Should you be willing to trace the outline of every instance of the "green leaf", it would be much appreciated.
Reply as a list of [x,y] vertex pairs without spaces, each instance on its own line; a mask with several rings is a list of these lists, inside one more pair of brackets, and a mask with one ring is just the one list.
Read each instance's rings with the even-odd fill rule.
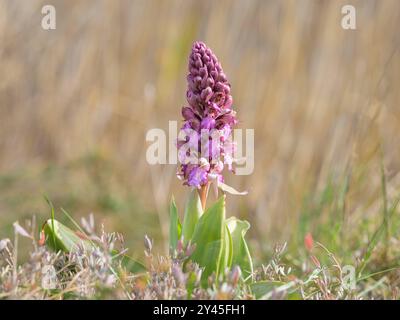
[[225,242],[223,246],[220,263],[220,272],[223,272],[226,267],[230,268],[232,263],[232,257],[233,249],[232,238],[226,223],[225,224],[225,230],[224,234]]
[[183,223],[182,232],[184,244],[187,244],[191,240],[197,223],[199,219],[202,215],[203,211],[199,195],[198,194],[197,189],[193,189],[190,194],[185,208],[184,219]]
[[233,217],[226,220],[227,225],[232,238],[232,266],[237,265],[241,268],[243,275],[244,279],[250,277],[253,273],[253,268],[252,259],[247,244],[245,240],[245,235],[247,231],[250,227],[250,225],[247,221],[243,221]]
[[224,246],[226,242],[225,233],[226,235],[225,216],[225,196],[223,196],[202,215],[197,224],[193,236],[193,243],[196,247],[191,257],[193,261],[197,262],[200,266],[204,268],[202,275],[202,282],[203,286],[207,284],[208,277],[214,272],[218,275],[220,270],[221,258],[223,257],[224,262],[226,258],[223,256],[224,250]]
[[86,249],[93,248],[94,245],[88,240],[80,237],[72,230],[59,222],[53,218],[46,221],[42,229],[46,237],[46,244],[51,248],[56,251],[71,252],[77,249],[79,245],[83,245]]
[[176,249],[177,243],[178,241],[181,237],[182,229],[181,224],[179,220],[177,209],[175,202],[174,197],[171,198],[170,207],[170,218],[169,239],[169,247],[172,251]]
[[[50,207],[51,211],[51,219],[52,229],[56,228],[55,227],[54,224],[54,220],[55,214],[54,207],[52,203],[49,198],[45,195],[44,197],[46,201]],[[54,248],[56,245],[56,240],[54,234],[52,234],[51,236],[52,238]]]
[[287,299],[292,300],[298,300],[303,299],[296,288],[296,282],[294,281],[287,282],[275,281],[261,281],[255,282],[250,284],[251,291],[255,295],[256,299],[265,300],[273,298],[273,293],[280,293],[285,292]]
[[[144,264],[129,256],[125,254],[124,254],[120,257],[122,266],[128,270],[133,273],[140,273],[148,271]],[[119,258],[119,254],[118,251],[115,250],[113,253]]]
[[187,295],[187,299],[191,299],[192,298],[192,294],[196,286],[197,281],[197,277],[195,273],[194,272],[190,272],[187,279],[186,283]]
[[259,299],[270,293],[275,289],[285,284],[284,282],[278,281],[258,281],[260,282],[255,282],[250,284],[250,287],[252,292],[256,298],[257,299]]
[[[82,237],[78,236],[77,232],[75,232],[58,221],[53,218],[47,220],[42,229],[46,237],[46,245],[52,249],[56,251],[62,251],[67,253],[72,252],[77,249],[79,245],[83,245],[86,250],[88,250],[97,246],[91,241]],[[111,253],[114,259],[121,259],[121,263],[125,268],[133,273],[137,273],[144,272],[148,269],[140,262],[125,254],[120,254],[117,250],[113,250]]]

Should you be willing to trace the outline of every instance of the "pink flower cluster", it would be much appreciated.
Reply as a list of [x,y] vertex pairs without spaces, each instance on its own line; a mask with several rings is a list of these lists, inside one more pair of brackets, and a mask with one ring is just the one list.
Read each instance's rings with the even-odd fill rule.
[[234,127],[237,123],[236,114],[232,107],[233,100],[230,91],[231,87],[216,56],[203,42],[194,42],[188,64],[189,73],[187,77],[188,86],[187,93],[188,106],[182,107],[182,114],[184,121],[181,131],[185,134],[181,134],[177,144],[179,159],[181,163],[178,174],[185,184],[199,188],[214,180],[223,182],[222,171],[226,165],[232,172],[232,166],[234,146],[230,138]]

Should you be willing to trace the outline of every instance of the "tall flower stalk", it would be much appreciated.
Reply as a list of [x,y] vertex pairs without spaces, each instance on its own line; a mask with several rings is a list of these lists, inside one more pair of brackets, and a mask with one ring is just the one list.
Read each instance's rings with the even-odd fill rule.
[[178,137],[177,145],[180,164],[177,174],[184,184],[192,188],[185,207],[183,224],[180,223],[177,207],[172,199],[170,209],[170,247],[172,252],[176,252],[179,243],[191,247],[190,259],[203,267],[202,284],[207,287],[211,275],[216,276],[215,280],[229,268],[238,267],[242,272],[243,280],[252,279],[253,266],[249,250],[244,237],[251,224],[246,221],[242,221],[233,217],[226,219],[225,204],[225,195],[219,198],[216,202],[206,209],[207,196],[211,185],[218,194],[218,188],[230,193],[243,194],[224,184],[223,169],[233,170],[235,145],[232,139],[232,132],[237,123],[236,113],[232,107],[231,87],[216,56],[203,42],[194,42],[189,58],[187,81],[187,105],[182,108],[183,124]]

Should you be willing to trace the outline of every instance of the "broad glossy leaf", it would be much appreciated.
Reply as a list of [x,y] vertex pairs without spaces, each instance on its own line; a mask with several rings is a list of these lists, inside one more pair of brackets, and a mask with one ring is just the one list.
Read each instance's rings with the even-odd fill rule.
[[214,271],[217,275],[220,270],[221,258],[224,251],[223,248],[226,242],[225,233],[226,233],[225,218],[225,196],[223,196],[202,215],[197,224],[194,232],[192,241],[196,247],[191,257],[193,261],[197,262],[204,270],[202,276],[202,281],[203,285],[207,283],[208,278]]
[[243,221],[233,217],[226,220],[227,225],[232,238],[232,266],[237,265],[241,268],[243,274],[244,280],[251,276],[253,272],[253,268],[252,259],[247,244],[245,240],[245,235],[247,231],[250,227],[250,225],[247,221]]
[[197,223],[199,219],[202,215],[203,211],[199,195],[198,194],[197,189],[193,189],[190,194],[186,204],[183,225],[182,230],[182,234],[184,239],[184,243],[187,244],[191,240]]
[[177,209],[174,198],[172,197],[170,204],[170,218],[169,239],[169,246],[170,250],[175,250],[177,245],[178,240],[181,238],[181,234],[182,230],[181,224],[179,220]]
[[93,244],[82,235],[82,237],[78,236],[75,232],[61,223],[54,219],[48,219],[43,226],[42,230],[46,237],[46,244],[51,248],[56,251],[60,251],[69,252],[73,251],[77,249],[79,245],[83,245],[87,249],[92,248]]
[[[62,251],[67,253],[72,252],[77,249],[79,245],[84,246],[84,248],[88,250],[94,248],[96,245],[92,242],[90,240],[86,239],[84,235],[79,236],[77,232],[75,232],[58,221],[54,219],[49,219],[43,226],[42,230],[45,236],[46,245],[56,251]],[[125,268],[134,273],[137,273],[146,271],[146,267],[140,262],[125,254],[120,254],[117,250],[113,250],[110,254],[117,259],[121,259],[121,263]]]

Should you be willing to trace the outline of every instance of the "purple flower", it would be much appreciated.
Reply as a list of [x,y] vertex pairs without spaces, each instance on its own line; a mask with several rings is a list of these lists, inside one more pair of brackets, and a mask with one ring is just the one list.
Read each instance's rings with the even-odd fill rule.
[[211,116],[207,116],[201,120],[201,129],[205,129],[210,130],[215,128],[215,123],[216,123],[215,119]]
[[188,179],[188,185],[191,186],[195,186],[204,185],[207,183],[208,179],[208,172],[204,169],[200,167],[195,167],[189,172]]
[[[214,179],[223,181],[222,171],[225,164],[232,171],[232,156],[230,152],[232,148],[228,141],[234,127],[237,123],[236,114],[232,107],[233,98],[230,94],[231,87],[216,56],[203,42],[195,42],[192,47],[188,67],[189,73],[187,77],[188,86],[186,94],[188,105],[182,108],[182,114],[184,121],[182,128],[185,130],[186,138],[178,141],[177,146],[181,147],[191,140],[190,150],[185,149],[180,155],[181,165],[177,175],[183,180],[185,184],[199,188],[206,185]],[[196,163],[186,161],[190,156],[193,160],[193,155],[197,155],[198,162]],[[207,134],[205,142],[203,136],[204,130]]]

